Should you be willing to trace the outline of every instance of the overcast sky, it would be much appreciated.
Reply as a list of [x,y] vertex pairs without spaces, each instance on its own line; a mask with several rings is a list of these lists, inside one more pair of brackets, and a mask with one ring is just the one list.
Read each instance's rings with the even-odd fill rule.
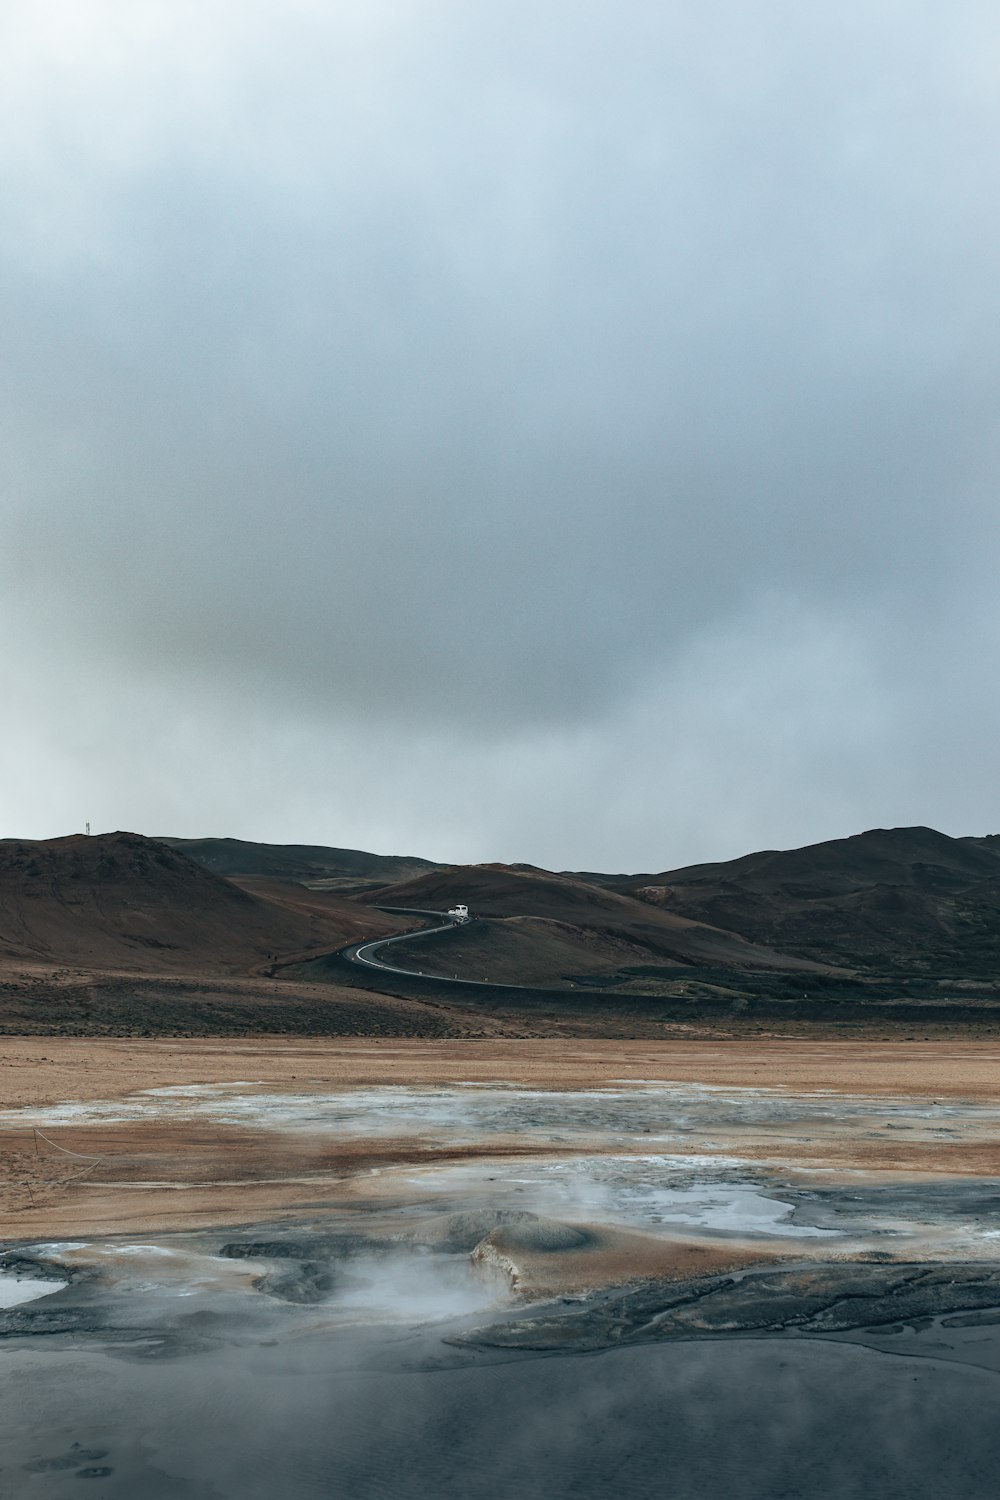
[[63,0],[6,0],[0,9],[1,835],[43,837],[92,828],[344,845],[448,859],[648,871],[899,824],[927,823],[954,834],[999,831],[1000,20],[988,0],[629,0]]

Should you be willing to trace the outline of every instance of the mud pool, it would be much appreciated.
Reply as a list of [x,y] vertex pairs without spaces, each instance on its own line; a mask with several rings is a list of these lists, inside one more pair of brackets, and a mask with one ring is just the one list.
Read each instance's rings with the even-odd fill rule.
[[[83,1480],[93,1494],[147,1500],[318,1500],[327,1497],[657,1496],[777,1500],[781,1497],[993,1497],[1000,1458],[1000,1182],[961,1167],[960,1149],[1000,1135],[1000,1108],[979,1104],[651,1083],[556,1093],[505,1086],[281,1092],[246,1083],[153,1090],[122,1100],[0,1112],[1,1126],[68,1142],[79,1127],[187,1128],[308,1137],[319,1153],[363,1140],[386,1144],[377,1164],[309,1171],[280,1213],[191,1229],[20,1240],[0,1248],[0,1497],[66,1500]],[[111,1153],[70,1188],[77,1195],[155,1190],[135,1160]],[[902,1136],[933,1153],[913,1168],[842,1165],[844,1143],[868,1162]]]

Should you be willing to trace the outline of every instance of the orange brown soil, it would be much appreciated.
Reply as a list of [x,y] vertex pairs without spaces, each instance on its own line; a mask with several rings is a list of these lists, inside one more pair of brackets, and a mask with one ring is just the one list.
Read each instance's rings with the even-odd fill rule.
[[327,950],[365,935],[399,929],[400,922],[332,895],[261,883],[254,891],[227,881],[159,842],[120,832],[97,837],[76,836],[39,842],[0,840],[0,965],[79,966],[88,971],[110,970],[144,974],[220,974],[250,971],[274,958]]
[[944,1142],[926,1141],[891,1142],[858,1140],[845,1142],[824,1133],[807,1145],[775,1137],[769,1142],[749,1142],[743,1138],[733,1146],[744,1159],[765,1163],[776,1162],[801,1169],[876,1174],[883,1179],[896,1175],[930,1178],[939,1176],[1000,1178],[1000,1143],[995,1139],[969,1138]]
[[[5,1238],[71,1238],[117,1233],[143,1233],[278,1220],[365,1204],[375,1188],[373,1174],[399,1167],[479,1160],[492,1152],[472,1145],[449,1146],[412,1138],[319,1142],[307,1134],[161,1120],[58,1129],[36,1136],[31,1128],[0,1129],[0,1206]],[[507,1158],[557,1155],[551,1147],[507,1142],[501,1154]]]
[[[71,1101],[118,1100],[145,1089],[175,1085],[239,1083],[301,1094],[376,1085],[439,1085],[502,1082],[529,1088],[578,1089],[642,1080],[884,1097],[1000,1103],[1000,1048],[979,1043],[709,1042],[679,1039],[671,1042],[347,1040],[120,1040],[8,1038],[0,1046],[0,1105],[6,1109]],[[56,1237],[242,1223],[354,1205],[379,1195],[379,1177],[405,1164],[572,1152],[576,1149],[496,1137],[468,1147],[428,1138],[361,1140],[167,1119],[41,1127],[48,1139],[37,1142],[30,1124],[5,1121],[0,1128],[0,1205],[6,1238]],[[745,1157],[808,1167],[916,1173],[1000,1175],[1000,1147],[976,1128],[945,1144],[927,1139],[869,1139],[864,1130],[840,1133],[835,1119],[803,1144],[766,1122],[703,1145],[705,1152],[736,1150]],[[667,1252],[639,1236],[635,1252],[644,1263]]]
[[137,1090],[183,1084],[257,1081],[269,1086],[347,1088],[380,1084],[431,1085],[501,1081],[525,1087],[568,1089],[606,1086],[618,1080],[703,1083],[723,1087],[760,1087],[853,1094],[1000,1102],[1000,1044],[970,1041],[920,1042],[804,1040],[790,1038],[644,1041],[593,1039],[294,1039],[281,1037],[166,1039],[28,1037],[0,1037],[0,1108],[43,1105],[65,1100],[119,1099]]
[[698,1276],[713,1275],[788,1258],[782,1251],[756,1243],[698,1241],[697,1236],[657,1236],[624,1230],[601,1228],[591,1246],[575,1251],[563,1251],[557,1255],[519,1251],[511,1258],[509,1274],[517,1290],[532,1297],[581,1293],[607,1286],[643,1279],[684,1280]]

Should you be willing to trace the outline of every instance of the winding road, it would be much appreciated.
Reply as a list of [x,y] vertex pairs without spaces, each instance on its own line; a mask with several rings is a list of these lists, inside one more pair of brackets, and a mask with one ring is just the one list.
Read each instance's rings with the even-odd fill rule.
[[[379,950],[397,943],[452,930],[459,924],[446,919],[446,912],[386,907],[380,909],[393,914],[441,919],[436,925],[408,931],[389,938],[383,938],[350,945],[340,950],[340,955],[348,961],[382,971],[420,978],[420,972],[379,961],[374,955]],[[454,982],[442,977],[441,982]],[[459,981],[467,983],[476,981]]]
[[518,991],[526,995],[535,993],[539,987],[492,981],[425,973],[380,961],[375,955],[380,950],[397,943],[461,930],[478,919],[472,916],[465,924],[448,920],[445,912],[420,909],[380,907],[376,909],[392,914],[436,919],[434,925],[344,947],[338,951],[338,957],[355,964],[379,971],[461,988],[473,987],[480,990],[495,990]]

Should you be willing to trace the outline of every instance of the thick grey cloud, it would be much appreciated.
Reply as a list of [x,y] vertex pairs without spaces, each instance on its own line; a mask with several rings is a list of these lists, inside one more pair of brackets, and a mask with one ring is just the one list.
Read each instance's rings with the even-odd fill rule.
[[12,0],[0,18],[0,261],[4,678],[11,720],[2,750],[5,832],[51,834],[81,823],[418,849],[431,855],[645,868],[896,822],[931,822],[957,833],[1000,827],[994,785],[1000,208],[991,189],[1000,140],[996,19],[987,5],[655,3],[610,4],[289,3]]

